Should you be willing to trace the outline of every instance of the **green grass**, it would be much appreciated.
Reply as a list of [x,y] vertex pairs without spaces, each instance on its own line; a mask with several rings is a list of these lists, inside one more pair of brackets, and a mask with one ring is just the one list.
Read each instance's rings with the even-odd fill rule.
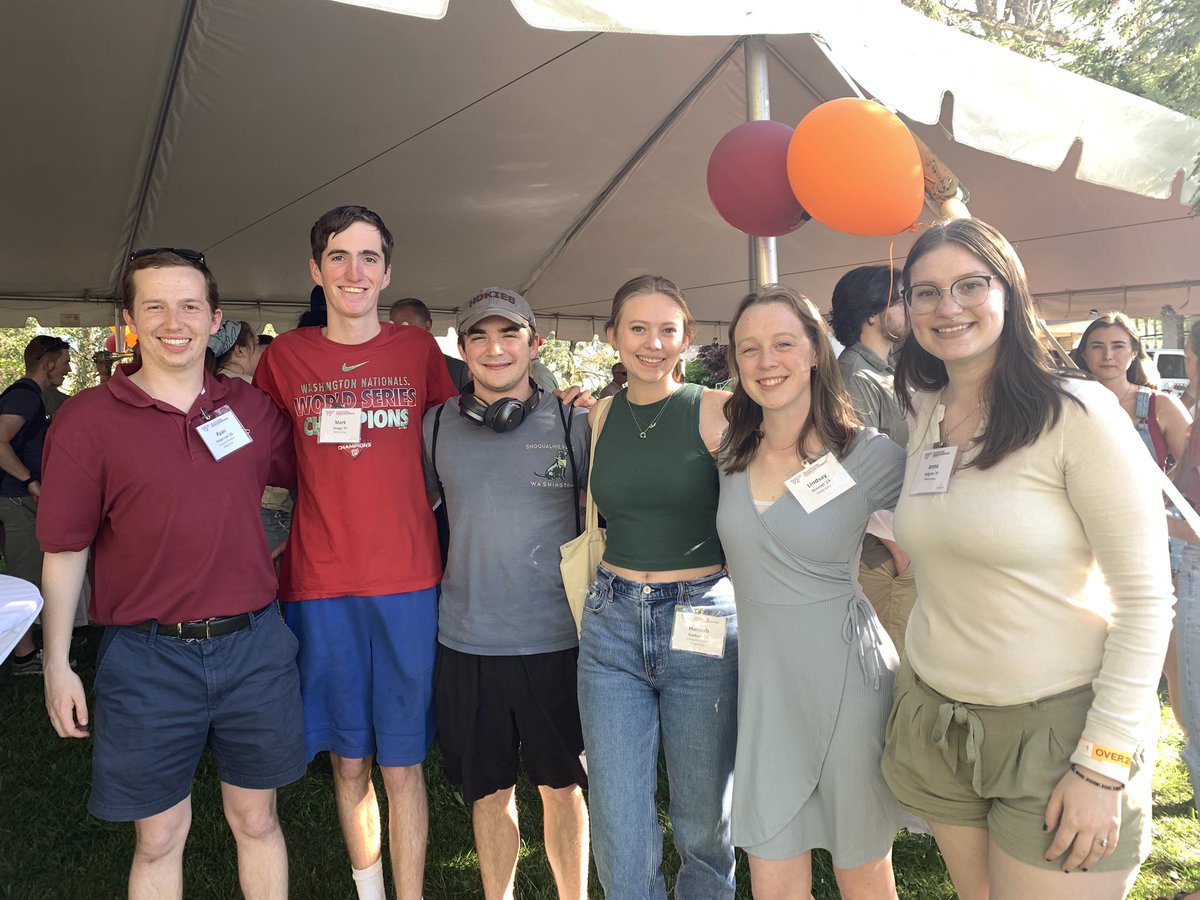
[[[89,742],[61,740],[54,735],[44,711],[41,678],[12,678],[4,666],[0,681],[0,893],[2,900],[88,900],[123,897],[132,844],[132,826],[99,822],[85,811],[91,760]],[[290,855],[292,897],[302,900],[354,900],[354,892],[336,818],[327,763],[320,756],[302,780],[280,791],[279,806]],[[1144,866],[1131,898],[1149,900],[1200,884],[1200,835],[1187,774],[1178,758],[1183,738],[1166,710],[1155,784],[1154,852]],[[426,766],[431,810],[431,829],[425,895],[430,900],[481,896],[468,811],[458,793],[444,780],[436,747]],[[233,841],[222,816],[215,768],[207,756],[198,771],[193,798],[194,817],[185,858],[185,889],[190,898],[235,898],[238,894]],[[901,899],[946,900],[955,896],[932,838],[901,833],[895,846],[894,858]],[[556,896],[551,874],[541,847],[541,810],[535,789],[521,783],[518,800],[524,837],[516,893],[523,900],[550,900]],[[838,897],[827,854],[816,853],[813,894],[819,900]],[[96,633],[79,652],[81,676],[90,685]],[[669,824],[663,811],[668,885],[679,863],[671,846]],[[739,854],[739,897],[750,897],[748,872],[744,857]],[[603,896],[592,872],[591,897]],[[377,793],[383,798],[382,783],[376,778]]]

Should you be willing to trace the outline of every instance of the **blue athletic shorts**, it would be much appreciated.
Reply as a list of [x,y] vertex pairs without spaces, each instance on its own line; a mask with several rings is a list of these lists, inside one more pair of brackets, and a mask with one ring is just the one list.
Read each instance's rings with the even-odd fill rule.
[[206,745],[212,749],[221,782],[248,789],[274,789],[299,779],[306,770],[296,642],[273,603],[253,616],[248,628],[206,640],[183,640],[162,634],[147,634],[128,627],[106,627],[98,653],[95,686],[92,790],[87,806],[94,816],[111,821],[135,821],[169,810],[191,793],[196,767]]
[[437,628],[438,588],[374,597],[348,596],[285,603],[284,619],[300,641],[299,664],[304,711],[306,748],[310,759],[325,749],[345,758],[358,759],[374,755],[381,766],[407,766],[421,763],[436,734],[432,700]]

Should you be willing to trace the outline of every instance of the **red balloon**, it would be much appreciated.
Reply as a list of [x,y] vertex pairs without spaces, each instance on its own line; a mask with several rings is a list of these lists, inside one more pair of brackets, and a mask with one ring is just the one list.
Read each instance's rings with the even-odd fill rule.
[[799,202],[817,220],[834,229],[852,234],[878,236],[898,233],[914,225],[922,209],[924,188],[921,157],[913,136],[897,116],[878,103],[857,98],[841,98],[821,104],[804,117],[793,133],[787,155],[787,171],[792,191]]
[[787,171],[787,152],[793,129],[782,123],[764,120],[743,123],[726,134],[712,151],[707,170],[707,183],[709,195],[716,210],[730,225],[748,234],[758,236],[779,236],[797,230],[808,218],[803,207],[798,203],[789,186]]

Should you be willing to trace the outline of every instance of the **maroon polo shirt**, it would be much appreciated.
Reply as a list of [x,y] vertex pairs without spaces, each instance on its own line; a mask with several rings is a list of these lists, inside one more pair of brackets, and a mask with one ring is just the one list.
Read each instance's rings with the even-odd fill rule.
[[[276,580],[259,511],[265,484],[294,488],[295,465],[290,422],[266,394],[242,380],[205,376],[205,389],[187,413],[152,398],[128,378],[134,366],[121,366],[108,383],[82,392],[59,410],[47,435],[43,461],[44,481],[37,520],[37,536],[45,553],[77,551],[94,545],[95,579],[89,614],[100,625],[128,625],[152,619],[167,623],[238,614],[263,607],[276,596]],[[216,461],[195,428],[223,406],[230,407],[253,438],[251,443]]]

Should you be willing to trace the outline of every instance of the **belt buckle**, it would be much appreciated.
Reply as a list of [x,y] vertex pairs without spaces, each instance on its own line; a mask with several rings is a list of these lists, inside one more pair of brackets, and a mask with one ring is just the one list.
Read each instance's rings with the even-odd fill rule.
[[[199,640],[211,638],[211,619],[205,619],[201,620],[192,620],[180,623],[177,627],[178,636],[182,639],[187,640]],[[202,626],[204,627],[204,634],[203,638],[184,638],[183,633],[185,626]]]

